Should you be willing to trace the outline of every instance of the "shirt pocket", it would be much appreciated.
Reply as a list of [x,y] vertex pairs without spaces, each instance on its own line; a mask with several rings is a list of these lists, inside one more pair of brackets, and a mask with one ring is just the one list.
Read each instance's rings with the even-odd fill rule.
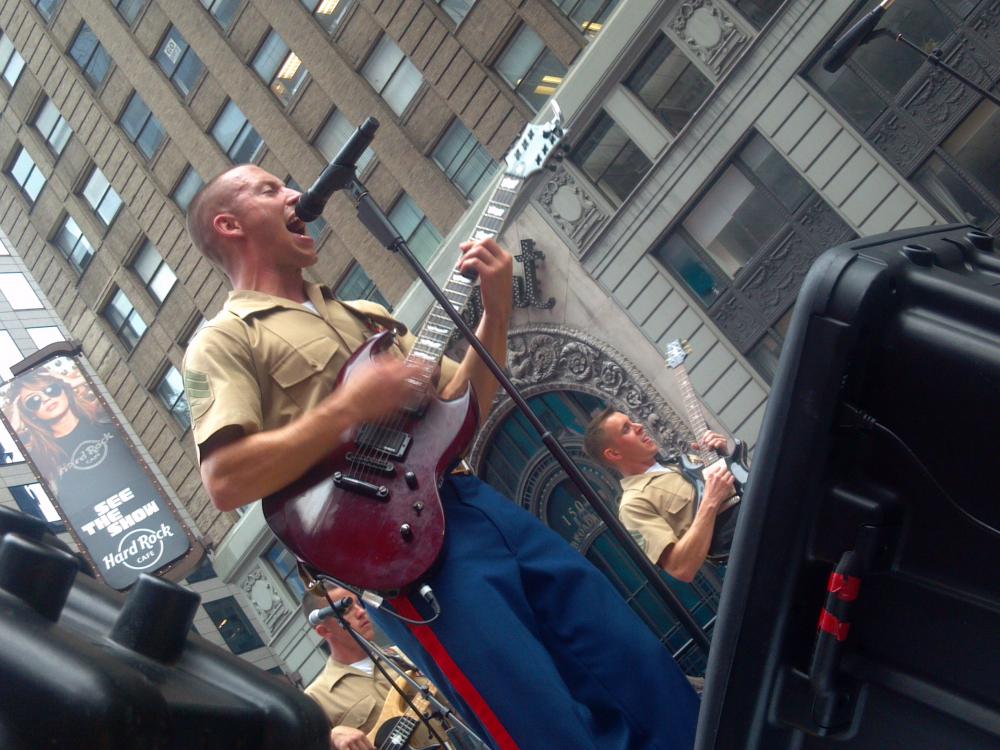
[[340,722],[341,725],[357,728],[367,732],[373,728],[378,716],[377,712],[378,708],[376,701],[372,696],[365,696],[347,710]]
[[289,349],[287,353],[272,369],[272,376],[276,383],[284,389],[291,389],[300,384],[307,379],[325,371],[341,346],[330,337],[321,337],[298,345],[294,348]]

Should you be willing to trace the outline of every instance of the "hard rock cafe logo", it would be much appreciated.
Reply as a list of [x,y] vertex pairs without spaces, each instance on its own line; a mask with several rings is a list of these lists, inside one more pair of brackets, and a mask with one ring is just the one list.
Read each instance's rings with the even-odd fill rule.
[[109,570],[120,564],[132,570],[140,571],[147,570],[157,565],[163,556],[164,552],[164,540],[169,537],[173,537],[173,530],[165,523],[161,523],[158,529],[140,528],[133,529],[123,536],[119,543],[117,552],[105,555],[102,559],[105,570]]
[[108,444],[114,437],[111,433],[105,433],[101,438],[92,440],[84,440],[75,448],[68,464],[64,467],[65,469],[88,470],[95,468],[101,465],[108,456]]

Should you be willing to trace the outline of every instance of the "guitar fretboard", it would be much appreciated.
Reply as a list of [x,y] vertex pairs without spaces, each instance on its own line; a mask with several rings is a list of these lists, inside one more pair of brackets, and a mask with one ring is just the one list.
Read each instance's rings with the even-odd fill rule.
[[407,716],[402,716],[397,719],[392,731],[382,744],[380,745],[379,750],[392,750],[396,748],[404,748],[408,747],[408,743],[416,727],[419,723],[417,719]]
[[[694,433],[696,440],[700,440],[709,428],[701,407],[701,402],[694,389],[684,364],[677,364],[674,368],[687,414],[688,422]],[[699,454],[705,466],[710,466],[719,460],[719,456],[716,451],[709,449],[699,449]]]
[[[455,327],[454,323],[436,301],[417,335],[417,340],[407,359],[414,371],[408,381],[420,393],[424,393],[446,348]],[[505,224],[509,210],[523,183],[520,178],[504,176],[494,191],[476,225],[471,240],[480,241],[497,236]],[[474,282],[454,270],[441,290],[455,309],[461,313],[471,296],[474,288]]]

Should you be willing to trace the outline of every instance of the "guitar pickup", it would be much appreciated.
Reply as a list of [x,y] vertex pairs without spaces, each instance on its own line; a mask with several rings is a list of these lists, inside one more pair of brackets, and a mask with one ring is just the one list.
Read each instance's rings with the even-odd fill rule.
[[381,452],[390,458],[402,459],[409,447],[412,439],[408,433],[382,426],[365,424],[360,430],[356,439],[356,443],[359,449],[373,449]]
[[335,472],[332,477],[334,485],[339,488],[345,490],[383,501],[389,499],[389,489],[384,485],[378,485],[365,481],[356,479],[345,475],[341,472]]
[[353,451],[346,454],[346,461],[354,468],[358,468],[370,470],[388,476],[395,476],[396,472],[395,465],[386,460],[370,456],[362,456]]

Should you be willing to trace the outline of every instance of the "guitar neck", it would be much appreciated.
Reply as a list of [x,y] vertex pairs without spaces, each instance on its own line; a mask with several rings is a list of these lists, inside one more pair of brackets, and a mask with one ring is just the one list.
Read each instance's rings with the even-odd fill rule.
[[[414,367],[414,375],[409,379],[412,385],[419,388],[428,386],[456,327],[439,303],[436,302],[417,334],[417,340],[407,359],[409,364]],[[480,241],[495,237],[501,232],[505,224],[509,210],[523,183],[521,179],[505,175],[494,191],[476,225],[471,240]],[[453,269],[442,290],[453,307],[461,314],[471,297],[474,289],[474,282]]]
[[[696,439],[699,440],[709,428],[702,409],[700,400],[695,392],[684,364],[678,364],[674,369],[677,377],[679,386],[687,415],[687,420],[693,431]],[[705,466],[709,466],[719,460],[719,456],[716,451],[709,449],[700,449],[699,454]]]

